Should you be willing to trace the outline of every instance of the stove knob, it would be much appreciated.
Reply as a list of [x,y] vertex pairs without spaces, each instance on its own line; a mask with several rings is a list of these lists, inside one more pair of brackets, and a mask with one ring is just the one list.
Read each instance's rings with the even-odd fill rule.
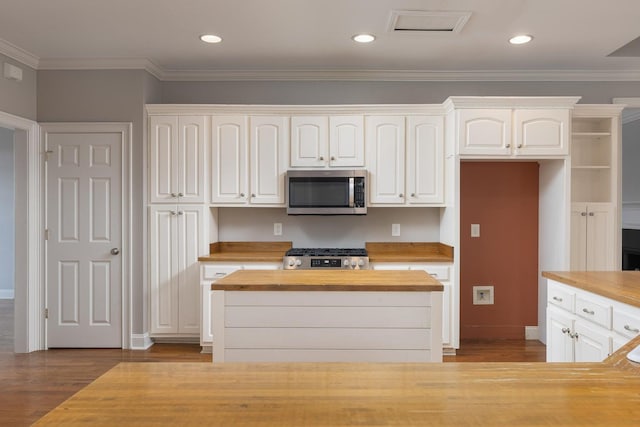
[[343,262],[344,266],[348,266],[349,264],[349,260],[347,259],[346,258]]
[[288,265],[290,266],[294,266],[295,262],[295,260],[293,259],[289,259],[288,261]]
[[302,263],[300,259],[296,259],[295,261],[295,265],[297,266],[301,266]]
[[365,263],[363,259],[359,259],[358,264],[358,265],[362,267],[362,265],[363,267]]
[[351,266],[353,267],[357,266],[355,265],[357,264],[355,259],[352,259],[351,262]]

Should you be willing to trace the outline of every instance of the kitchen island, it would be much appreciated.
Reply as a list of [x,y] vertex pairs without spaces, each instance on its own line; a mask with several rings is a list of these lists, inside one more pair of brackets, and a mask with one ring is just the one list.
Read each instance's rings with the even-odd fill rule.
[[224,277],[211,285],[212,292],[213,362],[264,362],[442,362],[442,284],[424,271],[386,271],[368,270],[328,271],[306,270],[241,270]]

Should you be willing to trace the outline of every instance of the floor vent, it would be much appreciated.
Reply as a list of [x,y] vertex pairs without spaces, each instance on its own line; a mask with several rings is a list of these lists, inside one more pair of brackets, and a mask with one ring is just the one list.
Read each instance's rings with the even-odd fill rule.
[[389,25],[389,31],[395,33],[422,34],[452,34],[459,33],[470,17],[472,12],[450,11],[437,11],[401,10],[392,10]]

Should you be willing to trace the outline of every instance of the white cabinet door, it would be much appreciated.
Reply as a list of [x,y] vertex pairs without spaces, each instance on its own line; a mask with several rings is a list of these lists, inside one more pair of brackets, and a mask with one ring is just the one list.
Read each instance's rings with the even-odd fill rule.
[[517,155],[532,156],[549,155],[567,155],[569,152],[569,110],[565,109],[543,110],[523,110],[519,109],[514,111],[514,153]]
[[595,327],[584,321],[578,320],[575,324],[575,362],[599,362],[605,359],[610,354],[611,346],[610,339],[607,334],[599,332]]
[[367,160],[369,176],[370,205],[401,204],[405,203],[404,189],[405,167],[405,120],[404,116],[368,116],[366,120],[366,138]]
[[206,238],[205,219],[206,207],[187,205],[155,205],[150,207],[150,263],[151,325],[150,329],[152,334],[184,334],[197,335],[199,331],[199,274],[197,258],[208,251]]
[[290,145],[291,155],[291,167],[323,167],[327,164],[328,158],[327,147],[328,149],[328,120],[326,116],[295,116],[291,118],[291,141]]
[[574,361],[574,344],[573,340],[569,334],[574,332],[574,319],[564,312],[553,307],[547,307],[547,349],[546,362],[570,362]]
[[206,116],[151,116],[149,120],[150,132],[150,203],[164,202],[177,203],[204,203],[205,184],[204,159],[204,140],[206,132]]
[[150,258],[149,273],[151,302],[150,307],[151,319],[150,330],[151,334],[160,333],[178,333],[178,294],[179,290],[178,275],[178,253],[177,236],[178,232],[177,209],[176,205],[155,205],[150,208],[149,234],[150,238],[149,253]]
[[511,131],[512,111],[508,109],[466,109],[458,111],[458,124],[459,154],[466,155],[509,156],[511,153]]
[[583,271],[587,270],[587,266],[586,262],[587,256],[587,205],[584,203],[572,203],[571,208],[571,215],[570,219],[571,223],[570,240],[571,247],[570,252],[570,260],[571,270],[579,271]]
[[443,150],[444,144],[444,119],[440,116],[409,116],[407,120],[407,145],[406,168],[407,201],[411,204],[442,204],[444,200],[444,154]]
[[200,304],[200,277],[198,257],[208,253],[208,234],[205,229],[205,218],[206,206],[195,206],[184,205],[178,206],[177,217],[178,229],[176,245],[178,253],[178,334],[199,334],[200,328],[199,308]]
[[211,284],[217,280],[229,274],[242,268],[240,264],[226,264],[208,263],[200,263],[201,297],[200,322],[201,326],[200,333],[200,342],[201,346],[211,346],[213,341],[212,314],[212,303]]
[[614,239],[614,233],[619,232],[614,227],[613,210],[611,204],[589,204],[587,211],[587,224],[586,231],[587,241],[586,264],[587,270],[593,271],[608,270],[615,270],[620,268],[620,266],[615,266]]
[[250,168],[251,184],[250,203],[278,206],[284,206],[285,202],[284,187],[285,176],[288,162],[288,144],[288,118],[278,116],[251,117],[250,122]]
[[211,180],[211,204],[246,204],[248,200],[248,175],[249,171],[248,164],[248,138],[247,131],[249,119],[245,116],[213,116],[212,121],[211,154],[210,172]]
[[205,199],[205,139],[207,123],[208,118],[204,116],[180,116],[178,120],[178,128],[179,132],[178,137],[179,144],[177,161],[179,173],[178,184],[179,203],[204,203]]
[[177,116],[151,116],[149,119],[149,130],[150,134],[149,138],[150,170],[150,194],[149,198],[151,203],[164,202],[177,203],[179,169],[178,171],[178,120]]
[[331,116],[329,119],[329,165],[333,167],[363,167],[365,163],[364,150],[364,118],[360,115],[352,116]]

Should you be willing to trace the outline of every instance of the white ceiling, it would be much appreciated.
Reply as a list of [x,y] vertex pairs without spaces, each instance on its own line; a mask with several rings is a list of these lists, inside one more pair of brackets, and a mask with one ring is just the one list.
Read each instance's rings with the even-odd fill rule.
[[[640,57],[607,56],[640,36],[640,0],[147,0],[1,0],[0,8],[0,52],[40,69],[125,68],[146,68],[162,79],[299,78],[385,78],[458,80],[479,77],[484,80],[573,78],[587,80],[597,75],[613,80],[640,80]],[[446,34],[399,34],[388,31],[390,17],[393,10],[470,11],[472,15],[460,33]],[[536,37],[529,45],[513,46],[506,41],[516,33],[527,33]],[[374,43],[363,45],[352,42],[351,35],[368,31],[378,37]],[[208,46],[197,39],[203,33],[214,33],[223,37],[223,43]]]

